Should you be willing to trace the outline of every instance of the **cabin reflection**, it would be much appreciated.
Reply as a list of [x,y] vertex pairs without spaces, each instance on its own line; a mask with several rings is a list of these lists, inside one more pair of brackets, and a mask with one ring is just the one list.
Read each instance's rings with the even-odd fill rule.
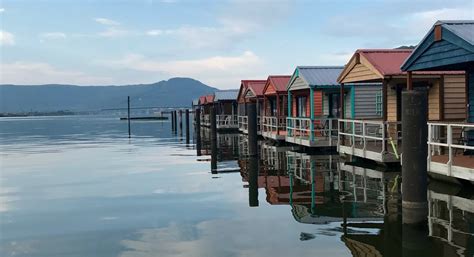
[[429,236],[434,238],[437,250],[440,255],[448,257],[455,256],[474,256],[474,192],[459,192],[460,188],[452,186],[448,187],[444,184],[442,187],[430,185],[428,192],[429,214],[428,220]]

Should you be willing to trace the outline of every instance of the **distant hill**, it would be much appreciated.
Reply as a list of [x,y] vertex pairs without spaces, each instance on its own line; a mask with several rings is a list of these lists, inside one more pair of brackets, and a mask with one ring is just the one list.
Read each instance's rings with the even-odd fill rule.
[[140,107],[163,106],[177,107],[190,106],[193,99],[205,94],[211,93],[217,90],[198,81],[190,78],[172,78],[166,81],[162,81],[152,84],[129,85],[123,86],[90,86],[58,85],[54,84],[48,85],[0,85],[0,112],[21,112],[38,111],[45,112],[62,110],[79,111],[84,111],[97,110],[111,108],[122,108],[127,106],[127,96],[131,96],[132,107]]

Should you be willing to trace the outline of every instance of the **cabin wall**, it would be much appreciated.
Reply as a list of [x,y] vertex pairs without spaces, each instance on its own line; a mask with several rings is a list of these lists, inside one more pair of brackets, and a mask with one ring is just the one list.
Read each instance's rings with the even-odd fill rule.
[[365,86],[361,85],[359,86],[355,86],[352,88],[354,91],[354,109],[355,119],[381,119],[383,114],[376,112],[377,96],[382,94],[382,85],[375,85]]
[[344,97],[344,105],[344,118],[349,119],[353,118],[352,117],[352,103],[351,90],[345,92]]
[[397,120],[397,93],[395,89],[392,89],[392,87],[396,87],[396,83],[390,82],[387,85],[387,121],[392,122],[396,122]]
[[466,84],[465,75],[444,75],[444,120],[464,120],[466,117]]
[[429,90],[428,95],[428,120],[433,121],[439,121],[440,119],[440,100],[439,102],[440,96],[440,84],[441,80],[437,80],[433,82],[432,86]]

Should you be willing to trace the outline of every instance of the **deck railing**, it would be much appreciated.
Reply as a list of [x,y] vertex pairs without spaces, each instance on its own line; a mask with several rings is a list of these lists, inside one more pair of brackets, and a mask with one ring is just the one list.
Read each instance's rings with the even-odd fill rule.
[[364,152],[368,151],[378,153],[380,154],[391,153],[395,155],[397,159],[399,159],[401,144],[401,135],[400,128],[401,122],[393,122],[374,120],[364,120],[338,119],[338,146],[347,146],[353,149],[363,150]]
[[238,119],[236,115],[217,115],[216,118],[216,124],[217,128],[237,128],[238,126]]
[[246,116],[238,116],[238,128],[242,130],[248,130],[248,117]]
[[264,132],[274,133],[276,134],[280,132],[278,131],[285,131],[286,127],[286,118],[284,117],[268,116],[264,116],[260,119],[262,120],[261,131]]
[[333,146],[333,140],[335,140],[338,132],[337,127],[337,119],[329,118],[317,118],[312,120],[311,118],[303,118],[287,117],[286,128],[288,138],[289,137],[297,137],[301,139],[312,141],[327,140],[329,146]]
[[[459,151],[464,152],[474,152],[474,124],[450,123],[428,123],[428,157],[427,162],[429,171],[431,169],[430,165],[432,160],[435,156],[446,155],[447,175],[452,176],[452,166],[455,164],[454,159]],[[473,161],[474,163],[474,156]]]
[[202,114],[201,117],[201,124],[204,125],[210,125],[210,115],[208,114]]

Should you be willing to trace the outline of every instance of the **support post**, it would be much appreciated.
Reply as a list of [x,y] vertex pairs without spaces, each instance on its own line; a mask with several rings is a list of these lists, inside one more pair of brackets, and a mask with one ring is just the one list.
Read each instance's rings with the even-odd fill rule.
[[427,91],[412,91],[402,92],[402,150],[403,156],[402,163],[402,209],[403,223],[410,224],[415,224],[423,222],[427,219],[427,161],[427,105]]
[[218,152],[217,145],[217,134],[216,117],[216,113],[215,106],[211,106],[210,109],[210,117],[211,145],[211,173],[213,174],[217,174],[217,156]]
[[202,148],[201,141],[201,118],[200,114],[201,110],[200,108],[196,108],[195,113],[195,118],[196,122],[195,126],[196,140],[196,144],[197,156],[201,156],[201,146]]
[[189,144],[190,142],[190,130],[189,113],[189,109],[186,109],[185,112],[185,116],[186,132],[186,144]]
[[409,91],[413,90],[413,84],[412,75],[412,71],[408,71],[407,74],[407,91]]
[[180,108],[179,113],[179,127],[180,133],[182,136],[183,122],[182,115],[182,111]]
[[130,96],[128,96],[127,99],[128,108],[127,109],[127,113],[128,129],[128,137],[131,138],[131,125],[130,121],[131,123],[130,116]]
[[310,87],[310,141],[314,141],[314,120],[315,116],[314,103],[314,88],[312,87]]
[[[288,91],[288,98],[287,102],[288,108],[288,113],[287,117],[292,118],[293,116],[292,112],[292,108],[291,104],[292,104],[291,98],[292,96],[291,91]],[[288,119],[287,122],[287,128],[291,128],[289,129],[287,129],[287,135],[290,136],[291,136],[291,129],[292,123],[291,119]]]
[[248,158],[249,166],[248,164],[249,169],[248,170],[249,200],[249,207],[257,207],[259,206],[258,195],[258,179],[259,171],[258,164],[258,160],[255,156],[253,157]]
[[257,140],[258,142],[257,129],[257,115],[256,104],[254,103],[249,103],[248,106],[248,131],[249,151],[249,156],[253,156],[254,157],[258,155],[258,150],[257,152],[258,145]]

